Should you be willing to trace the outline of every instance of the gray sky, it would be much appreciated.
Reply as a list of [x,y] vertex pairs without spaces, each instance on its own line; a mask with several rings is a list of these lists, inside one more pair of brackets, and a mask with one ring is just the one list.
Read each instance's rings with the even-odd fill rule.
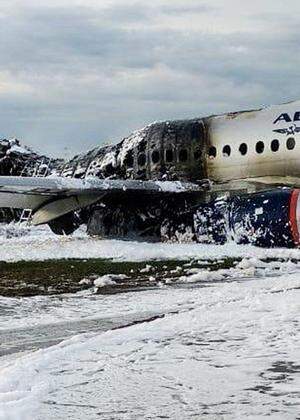
[[299,70],[300,66],[299,42],[300,0],[252,0],[247,2],[239,0],[150,0],[38,0],[0,0],[0,137],[16,136],[34,148],[56,156],[66,154],[71,155],[108,141],[116,141],[151,121],[199,116],[248,108],[300,98]]

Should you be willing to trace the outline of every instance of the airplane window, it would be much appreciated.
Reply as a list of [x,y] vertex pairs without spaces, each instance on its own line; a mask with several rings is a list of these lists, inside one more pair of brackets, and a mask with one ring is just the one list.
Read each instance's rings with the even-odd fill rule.
[[165,154],[166,162],[171,163],[169,162],[173,162],[174,158],[173,150],[171,149],[167,149],[169,150],[166,150]]
[[154,150],[152,153],[152,163],[157,164],[159,162],[160,158],[160,154],[158,150]]
[[201,150],[199,149],[195,149],[194,152],[194,159],[196,160],[200,160],[201,156]]
[[227,145],[223,147],[223,156],[225,157],[229,157],[231,153],[231,147],[228,145]]
[[212,146],[209,148],[208,154],[210,158],[215,158],[217,154],[217,150],[216,147]]
[[246,155],[248,150],[248,147],[246,143],[242,143],[239,148],[239,153],[240,151],[241,155]]
[[128,168],[132,168],[134,163],[134,161],[132,151],[129,151],[126,157],[124,162],[125,164]]
[[138,165],[141,166],[145,166],[146,162],[146,155],[144,153],[140,153],[142,154],[139,154],[138,159]]
[[273,152],[277,152],[279,149],[279,141],[277,139],[273,139],[275,140],[272,140],[271,145],[271,149]]
[[104,170],[105,176],[110,176],[114,174],[114,168],[112,164],[108,164],[105,168]]
[[181,149],[179,152],[179,161],[182,162],[186,162],[188,159],[188,153],[186,149]]
[[296,143],[294,138],[292,137],[291,137],[287,139],[286,146],[288,150],[293,150],[295,147]]
[[264,149],[264,143],[261,141],[260,141],[256,143],[256,152],[259,154],[263,153]]

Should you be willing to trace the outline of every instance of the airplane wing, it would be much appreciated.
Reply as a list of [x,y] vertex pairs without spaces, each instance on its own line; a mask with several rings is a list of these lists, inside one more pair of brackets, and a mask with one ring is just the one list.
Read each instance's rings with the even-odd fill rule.
[[33,211],[32,224],[37,225],[47,223],[72,211],[75,211],[95,203],[108,194],[118,194],[131,192],[149,194],[153,193],[160,194],[172,194],[193,193],[205,190],[201,186],[191,183],[176,181],[148,181],[126,180],[114,180],[94,178],[78,179],[59,177],[50,177],[46,178],[38,177],[33,178],[27,177],[0,176],[0,207],[6,207],[26,209],[30,209]]

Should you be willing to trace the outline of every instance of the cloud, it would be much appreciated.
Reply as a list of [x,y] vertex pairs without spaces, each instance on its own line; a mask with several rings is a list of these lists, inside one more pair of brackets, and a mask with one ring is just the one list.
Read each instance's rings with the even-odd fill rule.
[[[63,153],[65,148],[75,153],[110,139],[115,141],[136,128],[155,120],[197,116],[284,101],[300,96],[297,83],[300,58],[297,54],[299,16],[296,12],[299,7],[297,1],[292,1],[290,25],[286,25],[286,16],[281,9],[274,9],[272,16],[262,18],[269,1],[260,6],[255,0],[244,9],[234,0],[215,0],[209,3],[184,0],[143,2],[122,0],[73,2],[66,0],[41,5],[35,1],[21,2],[4,0],[0,7],[0,49],[1,58],[0,67],[0,136],[17,135],[33,146],[56,155]],[[279,32],[280,25],[285,28]]]
[[190,3],[192,2],[187,2],[177,3],[175,2],[171,4],[170,3],[166,4],[161,7],[161,11],[162,13],[171,14],[205,14],[215,11],[215,7],[211,6],[211,2],[210,4],[206,3],[197,2]]

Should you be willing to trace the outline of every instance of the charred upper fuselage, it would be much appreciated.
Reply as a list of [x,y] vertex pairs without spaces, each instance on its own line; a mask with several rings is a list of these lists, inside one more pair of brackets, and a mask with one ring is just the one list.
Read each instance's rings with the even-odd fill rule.
[[132,134],[116,145],[101,147],[83,155],[77,156],[65,165],[61,172],[61,176],[80,177],[94,176],[104,178],[152,180],[178,180],[194,182],[208,180],[215,184],[259,178],[275,177],[280,178],[279,183],[284,184],[286,177],[300,177],[300,101],[282,105],[273,106],[259,110],[233,113],[197,119],[160,122],[154,123]]
[[12,144],[6,141],[0,142],[0,175],[11,175],[33,176],[39,173],[39,166],[47,164],[48,168],[45,175],[54,174],[65,177],[84,178],[92,176],[103,178],[149,180],[177,180],[197,182],[209,179],[214,183],[224,183],[237,180],[266,177],[300,177],[300,144],[298,140],[300,133],[300,112],[300,101],[253,111],[239,112],[204,118],[153,123],[133,133],[115,145],[102,146],[75,157],[66,163],[61,160],[52,160],[37,154],[26,148],[22,150],[18,144]]
[[172,121],[154,123],[133,133],[117,145],[101,147],[95,149],[84,155],[76,156],[63,167],[61,172],[62,176],[82,178],[92,176],[103,178],[134,179],[141,180],[182,180],[197,181],[205,178],[206,171],[203,157],[206,143],[206,128],[203,120],[199,119]]

